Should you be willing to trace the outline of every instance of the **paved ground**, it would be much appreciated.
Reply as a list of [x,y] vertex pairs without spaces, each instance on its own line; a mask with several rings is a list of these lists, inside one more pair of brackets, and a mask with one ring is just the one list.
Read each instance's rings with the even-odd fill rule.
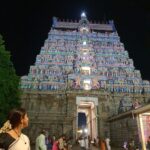
[[[82,149],[78,146],[80,145],[74,145],[72,149],[73,150],[80,150]],[[90,146],[92,147],[88,150],[99,150],[101,149],[94,146]],[[113,148],[110,150],[123,150],[120,148],[121,149],[117,148]]]
[[[74,145],[72,148],[72,150],[81,150],[80,146],[78,145]],[[91,146],[89,150],[99,150],[101,149],[94,146]],[[110,150],[123,150],[120,148],[121,149],[117,148],[113,148]],[[31,150],[35,150],[35,148],[33,144],[31,147]]]
[[[73,150],[81,150],[80,146],[78,145],[74,145],[72,149]],[[99,149],[93,146],[88,150],[97,150]]]
[[[74,144],[71,150],[81,150],[80,146],[77,144],[75,146]],[[90,149],[88,150],[99,150],[101,149],[91,145]],[[111,150],[125,150],[122,148],[117,148],[111,147]],[[31,145],[31,150],[35,150],[35,145]],[[141,148],[140,150],[142,150]]]

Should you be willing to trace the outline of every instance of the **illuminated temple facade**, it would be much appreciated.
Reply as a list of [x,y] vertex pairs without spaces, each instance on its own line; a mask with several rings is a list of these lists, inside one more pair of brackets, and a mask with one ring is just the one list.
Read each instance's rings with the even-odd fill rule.
[[[135,69],[133,62],[128,53],[118,34],[113,21],[108,21],[108,23],[93,23],[88,20],[85,13],[83,13],[80,20],[72,22],[60,20],[53,16],[53,23],[47,39],[45,40],[44,44],[36,58],[35,65],[30,66],[29,75],[21,77],[21,88],[23,91],[22,101],[24,106],[28,110],[31,122],[29,134],[31,135],[40,129],[43,128],[47,130],[52,134],[67,134],[77,139],[78,112],[84,112],[87,117],[87,127],[89,131],[89,135],[93,138],[97,136],[109,136],[113,138],[113,130],[111,133],[111,120],[109,123],[108,118],[131,110],[134,103],[138,103],[138,105],[142,106],[147,104],[149,100],[150,90],[150,82],[146,80],[142,80],[140,71]],[[115,137],[117,142],[121,142],[119,137]],[[95,127],[95,131],[91,131],[93,127]]]
[[135,69],[133,62],[133,60],[129,58],[129,55],[123,44],[120,40],[120,38],[114,26],[114,22],[110,20],[108,24],[93,24],[88,21],[86,17],[81,17],[81,19],[78,23],[72,22],[60,22],[57,18],[53,18],[53,25],[48,35],[48,37],[40,51],[39,55],[37,55],[35,64],[31,67],[28,76],[23,76],[21,86],[22,89],[26,89],[46,91],[57,90],[66,90],[67,88],[75,90],[76,89],[104,89],[111,92],[134,93],[139,93],[143,92],[150,93],[150,85],[149,81],[144,81],[142,80],[140,71]]

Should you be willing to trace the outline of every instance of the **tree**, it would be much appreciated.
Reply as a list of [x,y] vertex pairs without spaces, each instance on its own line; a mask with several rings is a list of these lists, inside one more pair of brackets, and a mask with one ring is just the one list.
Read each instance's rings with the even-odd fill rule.
[[20,106],[20,95],[19,84],[20,80],[18,76],[16,75],[15,70],[11,61],[10,58],[11,57],[10,52],[6,51],[5,47],[4,42],[1,35],[0,36],[0,126],[6,121],[7,115],[9,111],[13,108]]

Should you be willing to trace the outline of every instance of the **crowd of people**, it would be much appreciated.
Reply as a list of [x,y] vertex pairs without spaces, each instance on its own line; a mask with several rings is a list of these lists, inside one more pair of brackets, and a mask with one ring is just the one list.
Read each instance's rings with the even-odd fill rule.
[[[8,119],[4,124],[2,128],[0,128],[0,150],[30,150],[30,141],[27,135],[26,135],[22,133],[22,129],[28,127],[29,118],[28,117],[26,110],[22,108],[18,108],[10,111],[9,116],[8,114]],[[45,130],[42,130],[35,140],[35,150],[71,150],[72,148],[73,143],[72,138],[68,138],[63,135],[58,138],[54,135],[52,137],[48,135],[47,135]],[[105,138],[97,138],[92,141],[90,137],[88,136],[81,137],[77,140],[82,150],[86,150],[90,149],[91,145],[92,144],[97,147],[101,150],[111,150],[110,141],[109,137]],[[132,139],[127,142],[127,141],[124,142],[123,147],[124,150],[141,150],[141,145],[135,145],[134,139]],[[148,150],[150,150],[150,136],[149,136],[146,143],[147,149]]]
[[91,136],[81,136],[81,138],[80,136],[78,140],[77,140],[80,146],[81,150],[92,150],[92,147],[96,147],[97,149],[104,150],[111,150],[110,141],[110,139],[108,138],[100,138],[98,137],[93,139],[93,142],[92,139],[89,137]]
[[71,150],[72,145],[71,142],[72,139],[69,138],[68,140],[65,136],[66,135],[63,135],[58,138],[54,135],[51,137],[49,134],[48,136],[45,130],[42,130],[38,137],[36,138],[35,149],[36,150]]
[[[8,116],[8,119],[4,124],[2,128],[0,128],[0,150],[29,150],[31,149],[30,145],[30,141],[27,135],[26,135],[22,133],[22,129],[28,127],[29,118],[24,108],[18,108],[16,109],[11,110]],[[72,146],[72,140],[73,139],[69,138],[68,139],[63,135],[58,138],[54,137],[56,136],[49,137],[51,136],[46,136],[46,131],[44,130],[42,130],[39,135],[36,139],[35,146],[35,150],[70,150]]]
[[[134,139],[132,138],[130,139],[128,140],[130,141],[125,141],[123,144],[123,149],[126,150],[142,150],[141,144],[136,145]],[[147,146],[148,149],[146,150],[150,150],[149,149]]]

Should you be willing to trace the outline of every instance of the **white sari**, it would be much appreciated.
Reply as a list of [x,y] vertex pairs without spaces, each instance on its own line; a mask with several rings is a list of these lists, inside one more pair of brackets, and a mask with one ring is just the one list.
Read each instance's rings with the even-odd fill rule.
[[21,134],[19,138],[14,141],[9,147],[8,150],[30,150],[30,144],[29,139],[26,135],[22,134]]

